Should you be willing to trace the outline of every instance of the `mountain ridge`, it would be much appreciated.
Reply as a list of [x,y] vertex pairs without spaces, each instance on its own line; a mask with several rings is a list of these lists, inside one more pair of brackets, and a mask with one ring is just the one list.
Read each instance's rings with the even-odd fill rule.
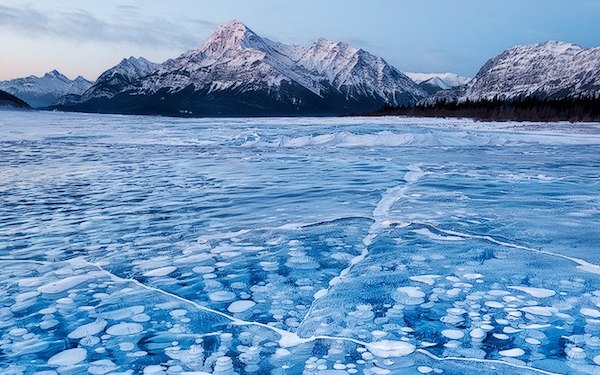
[[261,37],[241,22],[234,20],[218,28],[199,48],[188,51],[155,67],[151,72],[124,87],[112,97],[87,97],[82,94],[82,100],[76,103],[60,102],[56,109],[125,113],[211,116],[276,115],[336,115],[377,109],[385,104],[398,105],[414,104],[427,95],[414,82],[381,58],[342,43],[319,40],[309,47],[288,45]]

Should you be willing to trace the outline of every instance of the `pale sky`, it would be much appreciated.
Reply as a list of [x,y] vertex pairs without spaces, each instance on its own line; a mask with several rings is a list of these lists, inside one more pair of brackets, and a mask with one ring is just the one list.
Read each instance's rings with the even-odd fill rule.
[[600,45],[600,0],[308,0],[297,1],[271,0],[222,0],[216,1],[194,0],[52,0],[36,1],[2,0],[0,4],[0,80],[31,75],[41,75],[55,68],[71,78],[80,75],[92,80],[126,56],[142,56],[154,62],[161,62],[201,45],[216,27],[232,19],[238,19],[260,35],[280,42],[307,45],[320,37],[346,42],[381,56],[401,70],[419,72],[452,72],[472,76],[489,58],[514,45],[557,40],[572,42],[588,47]]

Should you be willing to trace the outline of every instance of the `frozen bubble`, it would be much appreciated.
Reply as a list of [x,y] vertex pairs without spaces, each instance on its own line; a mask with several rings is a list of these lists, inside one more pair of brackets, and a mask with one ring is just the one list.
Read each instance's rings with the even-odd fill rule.
[[220,291],[214,292],[210,294],[209,293],[209,298],[211,301],[218,302],[224,302],[232,300],[232,299],[237,298],[235,294],[229,291],[222,290]]
[[374,330],[376,331],[372,331],[371,333],[375,339],[380,339],[386,336],[388,333],[384,331],[378,330]]
[[48,365],[59,366],[71,366],[79,363],[85,360],[87,356],[87,351],[82,348],[74,348],[72,349],[68,349],[58,353],[51,357],[48,361]]
[[87,336],[92,336],[97,334],[103,331],[107,324],[106,320],[99,320],[77,327],[75,330],[68,334],[68,338],[73,339],[80,339]]
[[232,313],[240,313],[245,311],[255,306],[256,304],[254,301],[250,300],[239,300],[241,301],[236,301],[232,303],[228,306],[227,310]]
[[444,337],[454,340],[458,340],[463,338],[464,336],[464,332],[460,330],[452,329],[448,329],[446,330],[442,330],[441,333]]
[[586,355],[583,349],[579,347],[566,347],[568,348],[564,351],[570,359],[576,360],[580,360],[586,358]]
[[520,323],[519,328],[524,329],[532,330],[536,330],[548,328],[551,326],[548,324],[544,324],[534,323],[532,324],[521,324]]
[[581,308],[580,310],[581,314],[582,314],[588,317],[595,318],[600,318],[600,311],[596,310],[597,309],[585,308]]
[[487,301],[484,303],[487,307],[494,308],[503,308],[504,306],[505,305],[501,303],[496,301]]
[[280,348],[276,350],[275,354],[280,357],[282,357],[290,355],[292,353],[288,350],[283,348]]
[[167,267],[163,267],[156,269],[151,270],[144,272],[143,276],[148,277],[160,277],[167,276],[177,270],[177,267],[173,266],[165,266]]
[[424,302],[425,293],[418,287],[414,287],[408,286],[404,287],[397,288],[394,294],[394,299],[400,303],[407,305],[418,305]]
[[395,357],[403,357],[408,355],[412,353],[416,350],[415,346],[407,342],[402,341],[383,340],[377,341],[365,345],[370,352],[377,356],[382,358]]
[[474,273],[468,273],[463,275],[464,278],[470,280],[476,279],[483,278],[483,276],[482,274]]
[[38,296],[41,294],[39,291],[29,291],[31,292],[26,292],[19,294],[14,297],[16,302],[22,302]]
[[503,350],[498,352],[499,354],[500,355],[504,357],[519,357],[525,354],[525,352],[523,349],[517,348],[512,348],[514,349]]
[[20,337],[28,333],[28,330],[24,328],[14,328],[9,331],[9,333],[10,335],[16,337]]
[[137,323],[120,323],[115,325],[111,326],[106,330],[107,334],[115,336],[123,336],[127,335],[136,334],[143,331],[143,326]]
[[144,312],[144,306],[138,305],[137,306],[133,306],[121,309],[105,312],[98,314],[98,318],[99,317],[103,319],[116,320],[121,320],[125,319],[130,318],[134,315],[140,314]]
[[135,344],[131,342],[123,342],[119,344],[119,349],[122,351],[130,351],[134,349],[135,348]]
[[523,311],[534,315],[547,316],[552,316],[553,312],[558,311],[554,308],[545,306],[528,306],[521,309]]
[[38,313],[44,315],[48,314],[52,314],[58,311],[56,310],[58,309],[51,307],[49,308],[45,308],[40,310]]
[[214,272],[215,270],[215,268],[211,266],[197,266],[192,269],[193,272],[201,274],[210,274]]
[[164,374],[164,371],[166,368],[160,365],[150,365],[145,367],[144,366],[143,373],[145,375],[155,375]]
[[462,317],[454,315],[447,315],[440,318],[440,321],[447,324],[456,325],[463,322],[464,320]]
[[555,295],[556,293],[555,291],[547,289],[542,288],[538,288],[519,286],[508,286],[508,288],[521,291],[530,295],[537,298],[547,298]]
[[38,290],[39,292],[49,294],[55,294],[64,292],[77,286],[89,280],[89,277],[86,275],[80,275],[78,276],[73,276],[62,279],[39,287]]
[[87,370],[90,374],[97,375],[103,375],[113,371],[117,369],[119,367],[115,365],[115,363],[110,360],[106,359],[102,359],[104,360],[99,360],[91,363]]
[[499,340],[508,340],[509,338],[509,336],[505,334],[495,333],[494,332],[493,337]]
[[532,337],[529,337],[525,339],[526,342],[532,345],[540,345],[541,343],[541,341],[537,339]]
[[474,328],[476,329],[471,330],[469,334],[474,339],[481,339],[485,337],[486,335],[486,334],[483,330],[479,328]]
[[428,374],[434,371],[433,368],[426,366],[418,366],[417,369],[418,372],[424,374]]
[[150,316],[144,313],[141,313],[143,314],[134,315],[130,318],[135,322],[146,322],[150,320],[151,319]]
[[379,375],[386,375],[391,374],[391,372],[390,370],[378,367],[373,367],[369,369],[372,374]]
[[169,314],[173,317],[175,318],[180,317],[186,315],[188,311],[184,309],[175,309],[177,310],[172,310]]
[[79,340],[79,345],[84,346],[90,347],[94,346],[100,342],[100,338],[99,338],[95,336],[87,336]]
[[429,285],[433,285],[435,284],[435,280],[441,276],[438,275],[421,275],[417,276],[413,276],[409,277],[409,279],[416,282],[420,282]]
[[39,324],[40,328],[45,330],[50,329],[54,327],[59,323],[57,320],[53,319],[47,319],[49,320],[44,320]]

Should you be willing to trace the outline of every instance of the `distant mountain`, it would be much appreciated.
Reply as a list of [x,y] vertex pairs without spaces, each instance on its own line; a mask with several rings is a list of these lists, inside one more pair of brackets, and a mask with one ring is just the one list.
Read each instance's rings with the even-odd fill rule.
[[[381,58],[343,43],[338,43],[321,39],[308,48],[283,44],[261,37],[240,22],[233,21],[218,28],[208,39],[200,49],[192,50],[156,66],[147,65],[145,71],[138,78],[114,85],[105,85],[111,90],[88,90],[77,103],[58,105],[59,109],[119,113],[208,116],[332,115],[363,112],[378,109],[385,105],[413,104],[428,95],[405,75]],[[94,91],[99,95],[87,95]]]
[[503,101],[511,101],[532,98],[538,100],[543,100],[589,98],[600,98],[600,47],[586,49],[574,44],[554,41],[539,44],[518,46],[507,50],[487,62],[480,70],[474,79],[465,87],[452,90],[448,92],[441,92],[424,100],[421,104],[432,104],[442,99],[448,102],[480,101],[497,99]]
[[430,95],[442,90],[448,90],[456,87],[465,85],[473,79],[453,73],[419,73],[405,72],[405,74],[421,87],[425,91]]
[[0,109],[28,109],[31,107],[27,103],[13,95],[4,91],[0,90]]
[[80,95],[91,86],[91,82],[80,76],[71,80],[57,71],[53,70],[42,77],[32,76],[5,81],[0,81],[0,89],[14,95],[30,104],[32,107],[39,108],[50,106],[58,98],[68,94]]

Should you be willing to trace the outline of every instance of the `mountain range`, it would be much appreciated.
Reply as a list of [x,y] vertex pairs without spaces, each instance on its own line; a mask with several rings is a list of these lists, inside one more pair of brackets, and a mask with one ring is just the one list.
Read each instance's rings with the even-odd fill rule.
[[383,108],[403,108],[415,106],[429,106],[439,103],[458,103],[496,100],[510,102],[532,98],[536,100],[573,99],[600,99],[600,47],[586,49],[570,43],[552,41],[540,44],[513,47],[490,59],[473,79],[452,73],[404,73],[389,64],[382,58],[344,43],[321,39],[306,47],[280,43],[260,36],[239,21],[232,21],[218,28],[200,48],[188,51],[177,57],[158,64],[139,57],[127,58],[105,72],[93,83],[79,77],[72,81],[55,70],[41,77],[35,76],[0,82],[0,88],[24,100],[33,106],[72,111],[131,114],[154,114],[176,116],[267,116],[338,115],[368,113]]
[[470,82],[473,79],[453,73],[421,73],[405,72],[405,74],[421,87],[426,92],[430,95],[443,90],[448,90],[457,87],[463,86]]
[[41,77],[31,76],[5,81],[0,81],[0,89],[13,95],[26,102],[31,106],[35,108],[40,108],[47,107],[54,103],[57,99],[65,95],[72,94],[81,94],[90,87],[93,86],[91,82],[80,76],[76,77],[73,81],[56,70],[54,70]]
[[[78,100],[75,96],[55,102],[56,109],[118,113],[210,116],[335,115],[372,111],[385,105],[397,106],[414,104],[428,94],[403,73],[389,64],[382,58],[344,43],[320,39],[308,47],[282,44],[259,36],[241,22],[233,21],[218,28],[199,49],[192,50],[158,65],[137,59],[129,60],[129,64],[138,68],[144,65],[144,69],[124,70],[123,62],[102,75]],[[118,75],[125,78],[110,86],[103,77],[112,70],[126,72]]]

